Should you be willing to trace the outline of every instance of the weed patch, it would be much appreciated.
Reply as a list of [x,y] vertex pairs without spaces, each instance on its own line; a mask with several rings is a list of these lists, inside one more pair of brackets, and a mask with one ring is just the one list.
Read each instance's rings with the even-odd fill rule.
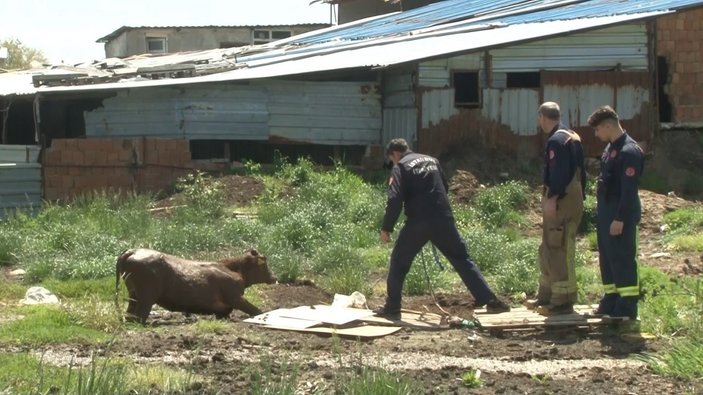
[[16,309],[16,313],[24,316],[23,318],[0,325],[0,343],[34,345],[65,343],[98,343],[108,339],[110,335],[97,330],[83,327],[71,317],[69,312],[61,308],[53,306],[29,306]]

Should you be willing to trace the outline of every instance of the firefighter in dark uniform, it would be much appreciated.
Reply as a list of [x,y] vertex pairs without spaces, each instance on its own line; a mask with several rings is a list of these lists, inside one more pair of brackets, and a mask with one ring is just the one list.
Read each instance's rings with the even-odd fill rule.
[[393,319],[400,319],[402,288],[414,258],[428,241],[432,242],[449,261],[474,297],[476,307],[485,305],[488,313],[497,313],[509,311],[510,307],[496,296],[489,287],[476,265],[468,255],[467,248],[456,227],[447,196],[448,187],[446,179],[437,158],[412,152],[404,139],[398,138],[390,141],[386,151],[388,158],[394,163],[389,181],[387,204],[380,234],[382,242],[390,242],[390,235],[404,206],[407,219],[399,233],[390,258],[390,265],[387,281],[387,297],[385,305],[376,310],[376,314]]
[[608,143],[601,157],[601,170],[597,187],[597,234],[601,275],[604,288],[604,294],[595,313],[615,317],[626,317],[636,320],[638,313],[637,305],[640,293],[637,260],[638,226],[641,216],[641,205],[638,193],[638,187],[644,164],[644,155],[639,145],[623,130],[617,113],[610,106],[604,106],[595,111],[588,119],[588,124],[595,129],[595,134],[600,140]]
[[545,145],[543,178],[544,192],[542,199],[543,219],[543,227],[542,242],[539,249],[540,272],[539,287],[536,300],[526,302],[528,308],[536,308],[537,312],[543,315],[565,314],[572,313],[577,294],[575,259],[576,234],[582,218],[586,176],[583,150],[579,135],[561,123],[560,107],[554,102],[545,102],[538,109],[538,121],[543,133],[548,133],[549,137]]

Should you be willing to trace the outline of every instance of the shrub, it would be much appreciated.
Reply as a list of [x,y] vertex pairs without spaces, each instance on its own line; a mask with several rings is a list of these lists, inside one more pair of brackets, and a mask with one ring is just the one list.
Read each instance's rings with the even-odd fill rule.
[[525,220],[519,213],[520,210],[524,209],[529,201],[530,191],[528,186],[525,182],[509,181],[487,189],[480,190],[473,198],[471,209],[476,211],[476,215],[484,226],[491,227],[500,227],[510,224],[522,224]]

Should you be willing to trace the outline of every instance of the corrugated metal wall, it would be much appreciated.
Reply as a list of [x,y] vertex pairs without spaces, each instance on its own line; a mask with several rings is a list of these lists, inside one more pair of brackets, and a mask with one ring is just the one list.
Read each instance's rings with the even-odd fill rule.
[[479,71],[483,69],[482,65],[483,53],[474,53],[448,58],[434,60],[420,63],[418,70],[418,86],[425,87],[445,88],[451,86],[451,71]]
[[392,138],[403,138],[415,149],[415,142],[417,139],[417,109],[414,89],[413,74],[413,68],[409,67],[404,67],[387,70],[383,73],[383,123],[381,143],[384,147]]
[[454,98],[455,92],[453,88],[447,89],[435,89],[423,92],[421,100],[422,105],[421,122],[421,128],[427,128],[438,124],[443,120],[449,119],[453,115],[457,115],[459,111],[454,104]]
[[366,145],[379,143],[381,132],[381,97],[378,84],[370,82],[317,82],[289,81],[266,81],[261,83],[268,93],[269,131],[271,138],[318,144],[341,145]]
[[266,139],[268,119],[266,105],[267,97],[265,89],[245,86],[224,85],[205,87],[200,86],[178,88],[174,87],[125,90],[118,91],[116,96],[103,100],[103,107],[85,113],[86,136],[91,137],[135,137],[144,136],[168,138],[205,139]]
[[140,136],[212,140],[266,140],[270,138],[320,144],[359,145],[376,144],[380,141],[381,121],[380,89],[372,83],[354,82],[315,82],[267,80],[249,85],[205,85],[168,88],[149,88],[118,91],[117,96],[103,100],[103,107],[85,113],[86,135],[90,137],[135,137]]
[[540,103],[539,91],[535,89],[483,89],[483,106],[481,110],[482,116],[504,125],[508,125],[515,134],[522,136],[532,136],[538,134],[537,113],[537,109]]
[[642,23],[620,25],[593,31],[572,34],[539,41],[525,43],[500,49],[490,50],[492,73],[525,72],[543,70],[577,70],[612,69],[619,65],[624,70],[646,70],[648,66],[648,43],[646,25]]
[[551,100],[559,102],[562,112],[562,120],[567,124],[578,131],[582,131],[582,138],[590,155],[597,155],[604,145],[593,136],[591,128],[587,126],[587,119],[596,108],[603,105],[612,105],[618,113],[623,125],[634,138],[639,141],[646,141],[651,139],[658,127],[657,114],[651,96],[652,76],[646,72],[561,72],[553,71],[543,73],[542,78],[543,82],[544,100]]
[[0,218],[6,217],[7,212],[18,208],[29,209],[36,212],[41,206],[41,166],[38,162],[40,146],[10,145],[0,145]]

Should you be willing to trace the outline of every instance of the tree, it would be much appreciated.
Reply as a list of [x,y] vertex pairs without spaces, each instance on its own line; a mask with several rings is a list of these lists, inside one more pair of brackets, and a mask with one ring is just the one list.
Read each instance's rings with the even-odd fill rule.
[[13,69],[24,69],[31,68],[33,62],[44,63],[48,62],[41,50],[27,47],[22,44],[20,40],[14,38],[10,38],[0,41],[0,48],[6,48],[8,57],[5,59],[0,58],[0,69],[10,70]]

